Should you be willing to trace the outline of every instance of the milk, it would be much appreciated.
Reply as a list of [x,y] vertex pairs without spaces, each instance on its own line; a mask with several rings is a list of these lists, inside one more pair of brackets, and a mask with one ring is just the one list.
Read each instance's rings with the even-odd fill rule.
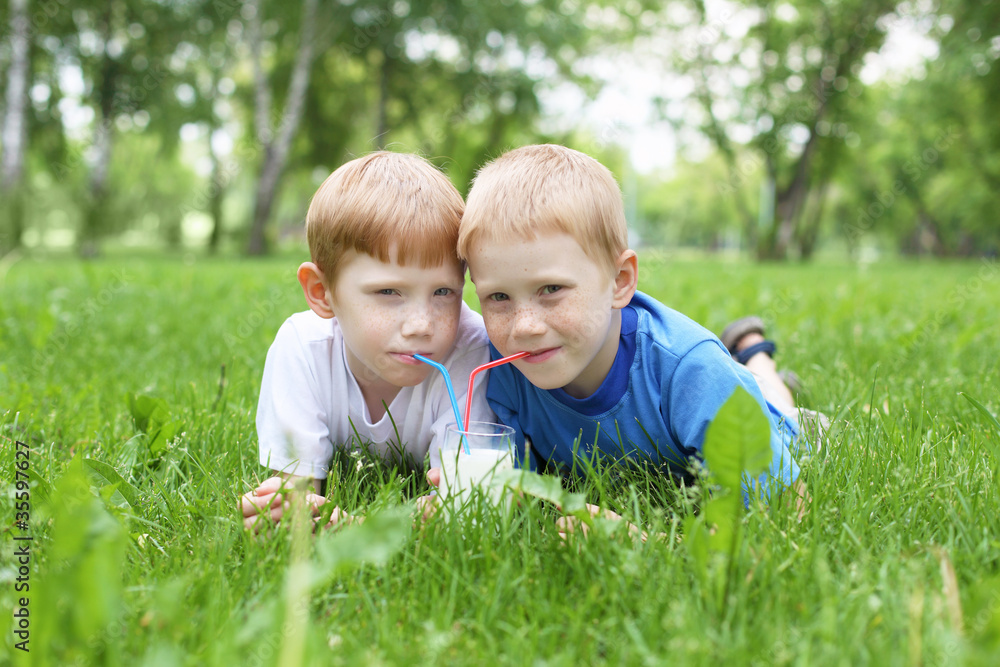
[[443,500],[457,510],[470,501],[472,488],[478,486],[481,490],[482,495],[494,504],[499,504],[503,495],[503,488],[490,487],[490,483],[495,473],[501,470],[509,470],[513,468],[513,460],[510,449],[480,449],[472,448],[468,454],[463,449],[453,450],[442,450],[442,459],[441,463],[442,477],[440,491]]

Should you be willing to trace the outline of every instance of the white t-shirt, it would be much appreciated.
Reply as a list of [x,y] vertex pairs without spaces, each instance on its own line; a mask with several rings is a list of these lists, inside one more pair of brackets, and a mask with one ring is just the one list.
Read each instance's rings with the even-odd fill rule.
[[[438,449],[447,425],[456,421],[442,375],[434,368],[427,380],[416,386],[402,388],[388,407],[388,412],[373,424],[357,381],[347,365],[343,335],[336,318],[324,319],[309,310],[292,315],[282,325],[266,356],[256,418],[260,463],[273,470],[320,479],[326,478],[334,448],[367,449],[387,458],[401,451],[420,462],[430,450],[432,468],[440,465]],[[470,371],[489,361],[489,345],[482,317],[463,302],[457,337],[451,353],[441,362],[448,369],[463,418]],[[485,382],[488,372],[477,376],[470,420],[497,421],[486,400]]]

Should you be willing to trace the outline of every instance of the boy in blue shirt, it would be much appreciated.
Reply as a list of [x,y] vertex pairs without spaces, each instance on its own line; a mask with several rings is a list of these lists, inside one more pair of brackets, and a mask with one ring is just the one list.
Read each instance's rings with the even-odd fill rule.
[[[766,352],[774,349],[754,326],[734,338],[728,351],[716,336],[682,314],[637,291],[637,255],[629,246],[621,193],[612,174],[596,160],[563,146],[537,145],[513,149],[480,170],[469,193],[458,239],[459,255],[467,261],[481,306],[494,358],[525,351],[531,355],[491,370],[486,397],[501,422],[514,427],[519,447],[530,447],[529,465],[569,472],[577,457],[595,457],[605,462],[644,461],[685,475],[692,460],[700,460],[707,426],[737,386],[742,387],[757,400],[770,422],[772,458],[769,470],[754,482],[766,492],[798,483],[799,468],[793,456],[799,431],[798,415]],[[747,346],[760,352],[742,360],[758,369],[759,379],[731,356]]]

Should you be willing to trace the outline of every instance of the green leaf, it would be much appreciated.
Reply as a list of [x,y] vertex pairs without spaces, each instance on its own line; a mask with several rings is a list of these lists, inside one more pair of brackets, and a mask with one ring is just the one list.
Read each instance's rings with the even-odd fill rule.
[[363,523],[352,525],[338,531],[326,530],[316,539],[316,559],[313,575],[312,586],[319,585],[346,569],[354,568],[363,564],[382,565],[399,552],[408,540],[412,527],[411,509],[401,505],[367,517]]
[[688,552],[695,564],[697,574],[704,579],[707,573],[709,548],[709,536],[704,517],[691,514],[687,516],[684,523],[684,543]]
[[981,403],[964,392],[960,392],[961,395],[982,413],[992,425],[996,431],[997,435],[1000,436],[1000,421]]
[[136,429],[147,435],[147,446],[152,456],[158,456],[166,450],[168,443],[183,429],[183,424],[179,421],[172,420],[168,404],[162,399],[146,395],[126,394],[126,401]]
[[724,403],[707,429],[703,451],[707,468],[713,473],[718,483],[727,489],[740,490],[743,472],[755,476],[767,469],[771,461],[770,438],[770,422],[757,402],[743,387],[737,386],[730,398]]
[[[995,429],[997,438],[1000,439],[1000,421],[981,403],[964,392],[959,393],[976,408],[979,412],[985,416],[987,420]],[[996,460],[1000,463],[1000,452],[995,444],[987,440],[991,452]]]
[[141,502],[141,497],[139,491],[118,473],[113,466],[98,460],[88,458],[83,461],[84,465],[88,468],[92,478],[96,478],[101,484],[102,488],[113,487],[128,504],[134,509],[139,509]]
[[35,468],[30,468],[26,471],[30,481],[36,484],[32,489],[33,498],[43,503],[47,503],[51,497],[52,493],[52,486],[33,469]]
[[714,527],[714,532],[710,534],[708,542],[710,550],[714,552],[729,552],[733,545],[734,538],[738,538],[743,509],[742,495],[739,490],[721,491],[713,496],[703,508],[706,524]]
[[181,430],[182,424],[176,421],[172,421],[164,424],[149,435],[149,440],[148,447],[151,454],[157,456],[166,450],[168,444],[177,434]]
[[559,477],[550,475],[542,475],[524,470],[505,470],[496,472],[493,480],[493,484],[502,484],[515,491],[555,504],[567,515],[573,515],[590,520],[590,514],[586,507],[584,494],[570,493],[564,490]]
[[162,399],[144,395],[126,394],[126,401],[136,429],[147,434],[152,426],[154,428],[170,420],[170,415],[167,403]]
[[52,541],[47,550],[49,557],[39,564],[38,578],[46,584],[39,587],[38,600],[32,599],[32,605],[38,605],[37,639],[41,645],[52,646],[62,643],[85,646],[94,640],[100,640],[108,627],[120,615],[128,536],[121,525],[94,494],[88,479],[88,472],[80,456],[71,459],[63,476],[55,483],[51,499],[52,517]]

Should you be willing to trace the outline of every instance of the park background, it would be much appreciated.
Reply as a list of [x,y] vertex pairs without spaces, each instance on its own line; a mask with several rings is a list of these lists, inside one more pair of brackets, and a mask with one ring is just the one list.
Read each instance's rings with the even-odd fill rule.
[[328,173],[350,158],[381,148],[419,152],[444,169],[463,193],[482,162],[515,145],[556,141],[589,152],[610,167],[622,183],[637,245],[736,250],[769,259],[812,258],[817,252],[951,256],[996,255],[1000,234],[996,213],[1000,166],[1000,66],[1000,10],[996,2],[933,1],[755,2],[583,2],[579,0],[479,3],[451,0],[382,2],[142,1],[85,2],[12,0],[0,8],[0,90],[2,94],[0,251],[74,250],[86,257],[115,249],[163,249],[260,255],[300,240],[309,198]]
[[[1000,2],[577,2],[347,2],[10,0],[0,6],[0,441],[1,615],[13,621],[0,646],[0,664],[134,665],[279,664],[757,664],[996,665],[1000,654],[1000,409],[997,315],[1000,157]],[[717,332],[732,318],[758,312],[779,344],[778,361],[803,379],[802,404],[829,414],[835,423],[825,452],[802,463],[812,502],[804,516],[783,496],[750,508],[729,526],[727,549],[705,535],[706,485],[680,491],[660,475],[602,473],[530,496],[506,522],[482,513],[456,524],[410,521],[414,498],[428,491],[421,472],[345,454],[335,457],[331,501],[372,517],[370,524],[309,537],[292,521],[265,539],[251,539],[234,511],[236,498],[267,472],[257,462],[253,417],[265,353],[283,319],[305,307],[293,271],[307,254],[301,228],[310,197],[326,174],[348,159],[382,147],[427,155],[464,192],[479,165],[509,147],[541,140],[563,143],[593,154],[619,177],[640,262],[640,288]],[[554,529],[553,499],[573,491],[668,539],[634,542],[611,522],[595,521],[590,539],[566,544]],[[11,537],[33,536],[30,564],[17,562]],[[17,523],[21,493],[31,494],[26,529]],[[30,655],[16,649],[22,620],[30,633]]]

